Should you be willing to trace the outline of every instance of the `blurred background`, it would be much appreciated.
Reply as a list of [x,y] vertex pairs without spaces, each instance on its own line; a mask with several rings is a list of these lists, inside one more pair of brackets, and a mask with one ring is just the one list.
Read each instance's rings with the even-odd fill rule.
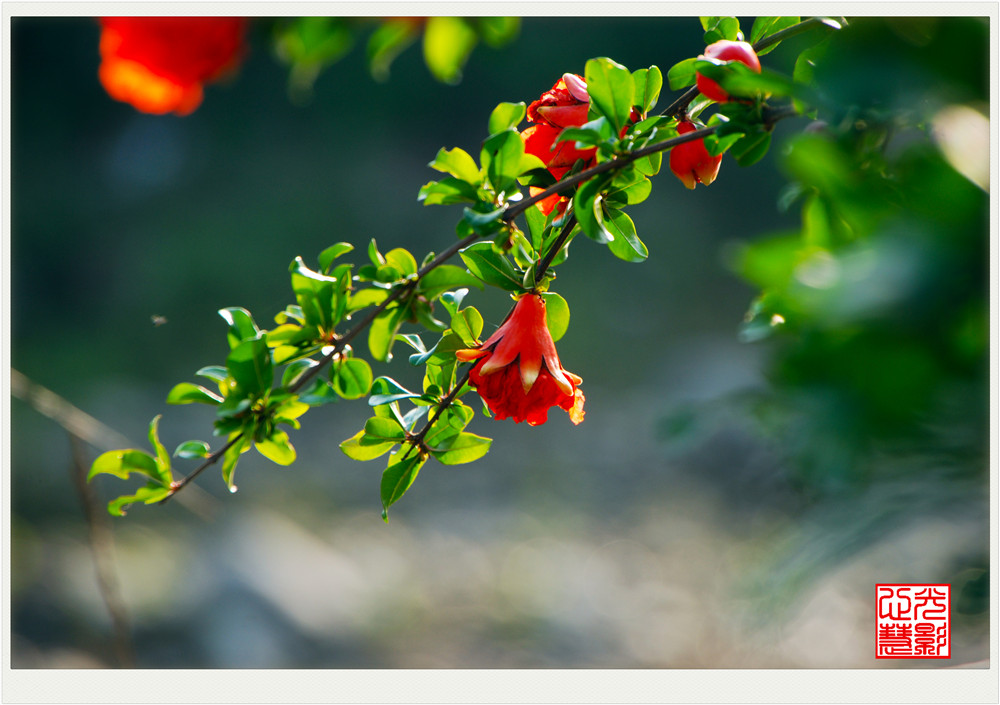
[[[421,185],[439,176],[426,165],[443,145],[477,153],[491,109],[500,101],[530,101],[593,56],[609,56],[630,68],[670,66],[704,48],[697,18],[525,18],[513,43],[475,48],[456,86],[435,81],[416,46],[399,55],[384,83],[371,79],[362,42],[316,79],[312,93],[289,92],[289,68],[276,58],[263,23],[251,32],[251,53],[231,80],[207,87],[204,103],[188,117],[144,115],[109,98],[97,80],[99,27],[95,19],[14,17],[11,36],[11,350],[14,369],[106,426],[107,447],[74,444],[64,429],[26,400],[11,399],[11,665],[15,668],[562,668],[936,667],[985,662],[989,655],[987,193],[953,171],[936,179],[956,191],[953,256],[938,268],[940,249],[902,247],[913,266],[886,278],[863,322],[847,317],[817,337],[749,342],[740,324],[759,290],[733,272],[742,244],[803,227],[799,208],[778,208],[790,179],[781,144],[810,124],[805,118],[780,122],[770,155],[746,170],[727,158],[714,185],[688,192],[664,169],[649,200],[629,211],[651,254],[646,264],[628,264],[581,237],[553,287],[571,303],[572,322],[558,349],[564,365],[584,378],[588,417],[579,428],[555,411],[541,428],[476,418],[469,430],[496,438],[489,456],[469,466],[428,465],[384,525],[378,492],[381,463],[354,463],[337,448],[371,415],[363,401],[316,407],[293,436],[299,460],[287,469],[247,453],[230,496],[215,468],[165,506],[134,505],[125,519],[105,517],[103,505],[125,488],[110,476],[91,483],[98,512],[89,525],[74,474],[105,449],[146,446],[146,426],[157,413],[165,446],[210,436],[212,409],[165,405],[167,391],[205,365],[223,363],[227,350],[220,307],[245,306],[264,327],[292,300],[286,266],[339,241],[439,252],[454,241],[459,209],[423,207],[415,198]],[[852,99],[864,91],[919,110],[953,104],[986,106],[987,22],[954,18],[925,22],[861,20],[849,53]],[[874,659],[874,583],[952,583],[953,658],[943,662]],[[959,363],[923,365],[948,340],[897,336],[896,322],[925,314],[953,322],[965,356]],[[491,331],[509,309],[507,296],[491,289],[469,295]],[[863,423],[851,389],[873,390],[880,414],[906,426]],[[857,348],[833,345],[861,324],[884,332],[891,345]],[[372,367],[407,384],[420,380],[398,349],[396,362]],[[763,63],[789,73],[797,51],[783,45]],[[98,584],[101,560],[105,591],[126,631],[117,633]],[[826,375],[833,359],[849,372]]]

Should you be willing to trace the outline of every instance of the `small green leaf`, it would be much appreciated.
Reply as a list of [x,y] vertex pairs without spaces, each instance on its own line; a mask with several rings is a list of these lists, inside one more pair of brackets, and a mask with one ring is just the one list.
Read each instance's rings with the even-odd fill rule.
[[354,250],[354,246],[350,243],[344,242],[339,242],[323,250],[319,255],[318,260],[321,270],[325,272],[329,270],[335,259]]
[[225,452],[223,458],[223,464],[221,470],[224,481],[231,492],[236,492],[236,487],[233,482],[235,471],[240,455],[249,449],[252,444],[251,440],[245,437],[237,437],[238,431],[229,435],[229,441],[236,441]]
[[464,202],[477,202],[478,196],[476,187],[456,177],[447,177],[441,180],[429,182],[422,187],[418,193],[418,200],[423,201],[425,205],[449,205]]
[[546,304],[546,324],[554,342],[558,341],[564,335],[568,328],[570,316],[570,312],[568,304],[563,297],[554,292],[545,292],[541,294]]
[[516,184],[517,177],[521,174],[522,157],[524,156],[524,142],[519,133],[512,129],[508,129],[492,135],[484,142],[481,152],[480,161],[486,171],[487,176],[495,191],[499,192],[506,191]]
[[261,337],[256,339],[249,339],[240,343],[231,351],[226,360],[226,366],[230,374],[245,394],[250,395],[256,395],[271,387],[273,372],[271,359],[265,338]]
[[377,443],[391,441],[397,443],[402,442],[405,438],[405,432],[401,426],[393,420],[376,416],[367,419],[364,429],[364,434],[369,441]]
[[219,315],[230,325],[227,335],[230,348],[234,348],[243,341],[257,337],[260,332],[251,315],[247,310],[239,307],[232,307],[219,310]]
[[369,393],[373,380],[373,374],[369,365],[365,360],[357,358],[347,358],[336,362],[331,375],[331,381],[334,389],[338,395],[345,399],[357,399],[365,396]]
[[480,242],[469,246],[460,251],[459,254],[469,271],[475,276],[484,282],[511,291],[519,291],[521,287],[521,278],[516,272],[508,259],[494,250],[492,244],[487,242]]
[[668,71],[667,77],[670,88],[675,91],[694,85],[696,80],[696,75],[695,66],[696,58],[690,58],[681,61],[673,65]]
[[648,257],[648,250],[642,241],[638,238],[634,224],[628,215],[621,211],[612,209],[603,224],[615,237],[608,244],[610,251],[618,258],[631,262],[642,262]]
[[591,178],[579,187],[573,203],[574,213],[584,234],[601,244],[606,244],[614,236],[603,227],[603,206],[601,193],[610,183],[613,177],[605,173]]
[[[755,45],[764,38],[795,25],[800,22],[800,17],[757,17],[752,27],[750,37],[750,43]],[[762,56],[777,47],[780,42],[756,51],[758,56]]]
[[182,443],[175,449],[173,456],[179,458],[186,459],[207,458],[210,454],[210,448],[209,444],[203,441],[195,440],[191,440]]
[[411,253],[402,248],[395,248],[385,254],[386,264],[394,268],[404,277],[416,274],[417,270],[417,264],[415,259]]
[[167,404],[178,404],[201,403],[216,405],[224,401],[221,397],[200,386],[189,383],[178,383],[170,392],[166,400]]
[[369,351],[374,359],[385,362],[391,359],[391,349],[398,331],[402,324],[406,310],[403,306],[391,306],[377,316],[369,328],[368,343]]
[[124,516],[128,506],[137,502],[142,502],[148,505],[154,503],[161,501],[170,495],[171,491],[169,487],[164,487],[155,483],[148,483],[133,494],[121,496],[109,502],[107,509],[109,514],[116,516]]
[[466,151],[456,147],[450,150],[444,148],[440,149],[434,160],[428,166],[442,172],[447,173],[460,180],[469,184],[478,184],[481,180],[481,173],[474,160]]
[[479,343],[478,339],[483,327],[483,319],[480,313],[473,307],[468,307],[457,312],[451,319],[451,329],[462,341],[467,347],[475,347]]
[[762,158],[767,152],[769,148],[771,140],[771,132],[759,132],[752,134],[746,135],[733,145],[730,150],[737,162],[738,166],[745,167],[754,164]]
[[400,452],[390,458],[388,466],[383,472],[380,489],[381,500],[383,505],[383,518],[388,522],[387,513],[388,508],[402,497],[414,482],[421,468],[426,461],[426,457],[409,448],[407,453]]
[[148,439],[150,444],[154,450],[154,457],[157,468],[157,474],[155,479],[159,480],[162,484],[169,485],[172,480],[170,456],[158,437],[158,425],[162,415],[157,415],[151,421],[148,430]]
[[457,435],[447,443],[445,447],[432,448],[430,452],[439,462],[448,465],[454,465],[472,462],[485,456],[489,450],[492,440],[472,433],[462,432]]
[[349,439],[342,442],[339,447],[346,456],[358,461],[367,461],[372,460],[381,456],[388,452],[392,447],[396,445],[396,441],[381,442],[365,435],[365,431],[361,430]]
[[421,278],[418,291],[430,300],[435,300],[445,292],[459,288],[473,286],[483,289],[483,282],[462,268],[454,265],[439,265]]
[[654,65],[647,69],[639,69],[632,73],[634,88],[634,102],[640,108],[640,112],[644,114],[651,110],[656,105],[663,83],[663,77],[659,68]]
[[503,102],[498,105],[491,113],[488,124],[488,131],[490,135],[496,134],[508,129],[514,128],[524,119],[526,111],[526,107],[524,102],[515,103]]
[[99,474],[110,474],[123,479],[128,479],[132,472],[137,472],[154,479],[159,475],[156,460],[146,452],[134,449],[108,451],[102,454],[95,459],[88,474],[87,479],[89,481]]
[[616,134],[628,121],[633,103],[634,85],[631,73],[623,66],[606,57],[587,60],[585,67],[585,77],[592,107],[610,120],[615,129]]
[[255,446],[259,453],[273,462],[280,465],[286,466],[292,464],[296,458],[296,453],[294,448],[290,442],[287,433],[277,429],[271,436],[264,440],[256,442]]

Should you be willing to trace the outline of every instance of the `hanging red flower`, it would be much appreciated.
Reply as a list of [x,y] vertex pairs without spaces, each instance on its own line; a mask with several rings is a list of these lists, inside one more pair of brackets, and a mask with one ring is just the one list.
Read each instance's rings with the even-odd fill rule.
[[175,113],[179,115],[189,114],[199,106],[202,100],[204,84],[217,78],[237,65],[244,52],[245,19],[232,17],[108,17],[100,19],[102,30],[100,42],[101,63],[98,77],[111,98],[130,104],[141,112],[156,114]]
[[478,349],[458,350],[456,356],[461,362],[477,361],[470,372],[470,383],[477,391],[497,419],[511,418],[518,423],[524,421],[533,426],[547,422],[548,409],[557,406],[567,411],[572,422],[578,424],[583,421],[585,397],[577,386],[583,382],[580,377],[563,369],[545,319],[545,300],[539,294],[524,294],[517,301],[510,315],[491,337]]
[[[585,80],[579,75],[567,73],[527,108],[527,120],[535,124],[526,128],[521,134],[525,144],[525,152],[537,156],[556,179],[561,179],[578,160],[584,160],[585,168],[592,165],[597,148],[576,149],[572,141],[556,142],[557,135],[566,127],[577,127],[586,123],[589,106],[589,96]],[[558,195],[552,195],[537,204],[546,216],[557,206],[565,207],[566,198]],[[532,186],[528,191],[533,195],[544,190]]]
[[[697,182],[708,186],[715,180],[720,170],[722,155],[713,156],[708,151],[702,138],[671,148],[669,162],[671,170],[684,184],[688,189],[695,189]],[[698,129],[694,123],[682,119],[678,124],[678,134],[683,135],[693,132]]]

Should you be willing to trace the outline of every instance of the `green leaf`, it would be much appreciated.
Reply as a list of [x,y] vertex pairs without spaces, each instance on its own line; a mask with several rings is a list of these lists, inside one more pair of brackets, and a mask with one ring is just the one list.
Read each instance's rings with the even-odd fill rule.
[[667,77],[670,88],[675,91],[694,85],[696,80],[696,75],[695,66],[696,58],[690,58],[681,61],[673,65],[668,71]]
[[157,474],[155,478],[165,485],[169,485],[172,480],[170,456],[158,437],[158,425],[162,415],[157,415],[151,421],[148,430],[148,439],[150,444],[154,450],[154,458],[157,468]]
[[417,264],[415,259],[411,253],[402,248],[396,248],[385,254],[386,264],[394,268],[404,277],[410,276],[416,274],[417,270]]
[[746,135],[734,144],[730,149],[731,153],[735,158],[739,166],[744,167],[754,164],[758,161],[767,153],[771,140],[771,132],[759,132]]
[[369,328],[368,343],[369,351],[374,359],[385,362],[391,359],[391,349],[397,333],[402,324],[406,309],[402,306],[391,306],[377,316]]
[[622,211],[611,209],[608,218],[604,221],[604,225],[615,237],[608,244],[610,251],[618,258],[631,262],[642,262],[648,257],[648,251],[645,245],[637,236],[635,227],[629,216]]
[[481,179],[480,171],[472,157],[465,151],[457,147],[450,150],[444,148],[440,149],[434,160],[428,165],[436,170],[450,174],[463,182],[474,185],[480,183]]
[[290,265],[291,285],[296,297],[297,303],[300,307],[307,323],[330,329],[336,324],[334,313],[334,300],[337,294],[337,279],[317,272],[306,266],[302,258],[297,256]]
[[[771,35],[795,25],[800,22],[800,17],[757,17],[752,27],[750,37],[750,43],[755,45],[761,40]],[[762,56],[777,47],[780,42],[757,51],[758,56]]]
[[486,171],[487,177],[496,192],[506,191],[516,184],[517,177],[521,174],[522,158],[524,154],[524,142],[520,135],[512,128],[492,135],[484,142],[481,152],[480,160]]
[[92,465],[87,477],[88,482],[99,474],[110,474],[123,479],[128,479],[132,472],[137,472],[154,479],[159,477],[158,467],[155,459],[146,452],[135,449],[125,449],[105,452],[96,458]]
[[519,291],[521,287],[521,278],[516,272],[508,259],[494,250],[492,243],[480,242],[469,246],[460,251],[459,254],[471,274],[488,284],[494,285],[509,291]]
[[515,103],[503,102],[498,105],[491,113],[488,124],[488,131],[490,135],[496,134],[511,128],[515,128],[524,118],[526,113],[526,106],[524,102]]
[[724,16],[716,16],[712,17],[700,17],[702,26],[705,31],[704,40],[707,45],[723,39],[733,41],[742,40],[743,38],[740,28],[739,22],[736,17]]
[[373,374],[369,365],[365,360],[357,358],[347,358],[336,362],[331,375],[331,381],[334,389],[338,395],[345,399],[357,399],[365,396],[369,393],[373,380]]
[[166,400],[167,404],[176,404],[203,403],[213,405],[217,405],[223,401],[223,398],[213,393],[201,386],[188,383],[179,383],[170,391]]
[[418,398],[422,395],[410,391],[391,378],[384,376],[380,376],[374,380],[371,386],[371,396],[369,399],[369,406],[377,406],[404,399]]
[[127,507],[137,502],[142,502],[148,505],[154,503],[161,501],[170,495],[171,491],[169,487],[164,487],[155,483],[148,483],[133,494],[121,496],[109,502],[107,509],[109,514],[116,516],[125,516]]
[[454,438],[462,432],[474,416],[474,410],[460,402],[455,402],[444,410],[435,421],[424,439],[428,447],[437,448],[444,448]]
[[291,444],[288,436],[286,432],[279,430],[275,430],[266,440],[255,442],[255,447],[260,454],[277,464],[285,466],[292,464],[296,458],[296,453],[294,448]]
[[492,235],[498,232],[503,228],[504,224],[501,218],[506,209],[503,207],[492,210],[488,212],[480,212],[467,207],[463,212],[463,222],[468,223],[471,227],[472,231],[482,236]]
[[605,173],[591,178],[579,187],[573,203],[574,213],[584,234],[601,244],[606,244],[614,236],[603,227],[603,206],[601,193],[610,183],[613,177]]
[[221,470],[224,481],[231,492],[236,492],[236,487],[233,482],[235,471],[240,455],[247,450],[252,445],[252,441],[245,437],[241,437],[237,438],[238,431],[229,435],[229,441],[236,439],[232,446],[227,449],[223,457],[223,464]]
[[319,255],[318,260],[321,270],[328,271],[335,259],[354,250],[354,245],[346,242],[339,242],[323,250]]
[[365,431],[361,430],[350,438],[342,442],[339,447],[346,456],[358,461],[368,461],[380,457],[389,451],[398,442],[394,441],[382,442],[365,435]]
[[447,443],[445,447],[432,448],[429,452],[440,462],[447,465],[454,465],[472,462],[486,455],[490,448],[492,439],[465,432],[461,432]]
[[230,373],[245,395],[257,395],[270,388],[273,380],[272,362],[266,340],[262,337],[244,341],[234,348],[227,357],[226,366]]
[[412,485],[426,460],[426,456],[411,450],[407,453],[398,453],[390,458],[388,466],[383,473],[380,488],[381,499],[383,506],[383,519],[388,522],[387,509],[401,498]]
[[592,107],[610,120],[615,129],[616,135],[628,120],[633,103],[634,85],[631,73],[623,66],[606,57],[602,57],[588,60],[585,66],[585,77]]
[[541,295],[546,305],[546,324],[554,342],[558,341],[564,335],[568,328],[570,316],[570,312],[568,304],[562,296],[554,292],[544,292]]
[[186,459],[207,458],[210,454],[210,447],[208,443],[198,440],[191,440],[182,443],[176,448],[173,455],[179,458]]
[[228,378],[228,372],[224,366],[212,365],[210,366],[203,367],[194,374],[222,383]]
[[483,282],[462,268],[454,265],[439,265],[421,278],[418,291],[429,300],[433,301],[447,291],[470,286],[474,286],[480,289],[484,288]]
[[461,18],[436,16],[428,18],[425,26],[423,47],[425,63],[435,78],[441,82],[453,84],[460,81],[463,67],[478,38],[476,33],[469,25],[467,21]]
[[372,416],[366,422],[364,428],[364,435],[372,442],[386,442],[391,441],[397,443],[402,442],[405,438],[405,430],[394,420],[376,416]]
[[645,114],[656,106],[663,82],[662,73],[658,67],[652,66],[647,69],[639,69],[632,73],[634,88],[633,100],[639,108],[641,113]]
[[219,314],[229,325],[227,336],[230,348],[235,348],[240,342],[257,337],[260,332],[251,315],[247,310],[239,307],[232,307],[219,310]]
[[478,202],[478,196],[476,187],[456,177],[447,177],[441,180],[429,182],[422,187],[418,193],[418,200],[423,201],[425,205],[449,205],[464,202]]
[[473,307],[468,307],[457,312],[451,319],[451,329],[462,341],[468,347],[475,347],[478,343],[478,339],[483,327],[483,319],[480,313]]

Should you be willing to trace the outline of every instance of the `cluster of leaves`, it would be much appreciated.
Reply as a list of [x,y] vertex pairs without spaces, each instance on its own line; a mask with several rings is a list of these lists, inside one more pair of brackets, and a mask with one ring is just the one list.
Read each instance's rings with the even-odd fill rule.
[[[373,239],[367,248],[368,262],[360,266],[340,261],[355,248],[339,242],[320,253],[315,271],[298,257],[289,266],[295,302],[276,315],[274,329],[261,329],[248,311],[237,307],[219,311],[226,322],[229,351],[224,365],[205,367],[196,374],[214,382],[217,391],[192,383],[177,384],[166,400],[172,404],[205,403],[216,408],[215,433],[227,442],[213,453],[204,441],[188,441],[177,448],[176,457],[202,459],[199,468],[179,481],[173,478],[169,456],[156,438],[156,421],[149,432],[156,456],[138,450],[114,451],[97,458],[90,477],[104,473],[126,478],[135,471],[149,480],[141,492],[114,500],[109,508],[116,515],[131,501],[160,502],[220,458],[224,480],[231,489],[238,459],[252,448],[279,465],[291,464],[297,455],[283,426],[299,428],[299,419],[309,408],[340,399],[367,398],[373,414],[358,432],[340,445],[345,455],[364,462],[389,455],[380,486],[384,514],[406,492],[429,457],[445,464],[469,463],[487,454],[491,440],[466,431],[475,411],[459,399],[470,390],[455,351],[479,346],[484,319],[474,307],[462,305],[470,287],[495,287],[515,295],[531,291],[546,296],[547,323],[554,340],[568,328],[569,305],[548,288],[579,232],[630,263],[645,260],[649,254],[625,209],[651,195],[651,177],[660,171],[663,152],[685,141],[716,135],[711,148],[720,153],[732,150],[740,163],[752,163],[766,152],[774,117],[770,96],[802,98],[793,78],[694,61],[739,100],[721,106],[701,133],[678,136],[678,118],[702,113],[712,102],[686,94],[660,115],[653,115],[664,81],[657,66],[632,71],[606,57],[587,60],[584,73],[589,99],[587,123],[563,130],[558,139],[595,152],[591,163],[578,162],[558,183],[538,157],[527,153],[518,127],[526,117],[526,103],[500,103],[491,113],[478,161],[462,148],[442,149],[429,166],[447,176],[423,185],[417,197],[427,205],[463,205],[463,215],[456,228],[459,241],[438,255],[430,253],[420,261],[401,247],[382,254]],[[350,343],[367,328],[367,350],[373,360],[390,361],[394,345],[401,341],[413,350],[408,362],[424,369],[422,390],[413,392],[387,376],[374,379],[370,364],[355,355]],[[761,18],[752,33],[772,46],[801,25],[796,18]],[[702,18],[707,37],[741,37],[737,18]],[[545,216],[533,204],[557,194],[565,201]],[[691,81],[675,66],[670,73],[671,87],[684,88]],[[313,19],[294,20],[288,32],[306,31]],[[457,253],[466,267],[444,263]],[[419,332],[403,332],[405,324],[417,325]],[[437,339],[429,346],[421,336],[429,333]]]
[[382,81],[388,78],[391,65],[398,55],[422,38],[423,57],[428,69],[437,80],[447,83],[457,83],[461,78],[463,68],[475,46],[481,41],[491,47],[500,48],[517,37],[521,20],[511,17],[485,17],[467,18],[438,16],[434,17],[401,17],[376,19],[344,17],[303,17],[276,20],[273,28],[274,46],[277,56],[290,67],[290,90],[296,95],[308,95],[321,72],[345,56],[354,47],[358,35],[367,27],[374,25],[366,43],[366,54],[369,70],[376,80]]

